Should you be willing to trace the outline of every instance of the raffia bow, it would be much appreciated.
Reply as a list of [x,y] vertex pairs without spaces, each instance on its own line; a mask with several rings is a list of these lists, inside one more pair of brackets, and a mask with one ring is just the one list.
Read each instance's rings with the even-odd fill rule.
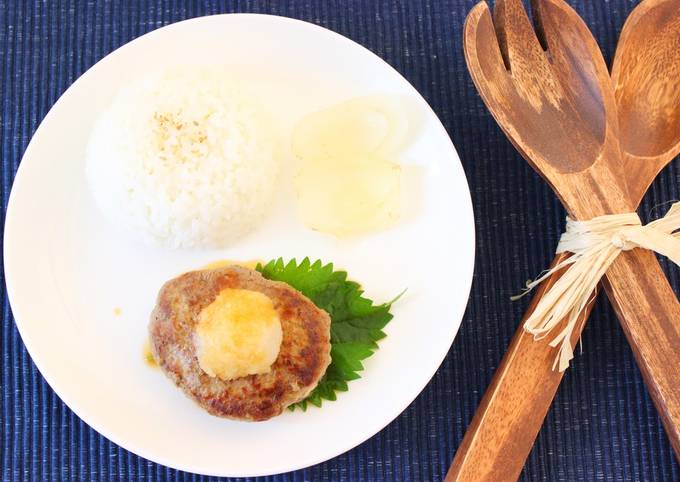
[[554,333],[563,320],[567,320],[566,326],[550,340],[550,347],[560,347],[553,368],[558,367],[559,371],[564,371],[573,357],[571,336],[581,313],[587,306],[599,281],[620,253],[638,247],[651,250],[664,255],[680,266],[680,240],[674,232],[680,229],[680,202],[675,202],[663,218],[643,226],[637,213],[616,214],[600,216],[587,221],[576,221],[567,217],[566,230],[561,236],[556,253],[570,252],[574,254],[543,273],[536,279],[527,283],[525,292],[512,299],[519,299],[555,272],[568,267],[566,271],[544,295],[524,325],[524,330],[533,335],[536,341]]

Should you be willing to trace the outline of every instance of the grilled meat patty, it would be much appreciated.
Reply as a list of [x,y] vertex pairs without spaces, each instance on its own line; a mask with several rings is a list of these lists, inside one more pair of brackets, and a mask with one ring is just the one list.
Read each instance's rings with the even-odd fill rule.
[[[238,266],[190,272],[169,281],[161,288],[149,327],[152,354],[161,368],[183,391],[211,414],[227,418],[256,421],[266,420],[281,413],[286,407],[305,398],[317,384],[330,363],[330,316],[305,296],[285,283],[266,280],[259,272]],[[193,335],[201,310],[213,302],[220,292],[227,288],[253,290],[270,297],[280,319],[283,336],[278,356],[269,373],[252,375],[225,381],[208,375],[199,366]]]

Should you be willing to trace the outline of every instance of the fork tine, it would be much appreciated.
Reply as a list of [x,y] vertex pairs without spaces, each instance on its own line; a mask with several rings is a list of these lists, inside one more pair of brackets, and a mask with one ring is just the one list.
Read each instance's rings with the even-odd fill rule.
[[[491,12],[485,0],[481,0],[469,13],[466,19],[464,27],[464,42],[463,46],[468,69],[480,95],[488,106],[493,105],[507,105],[510,99],[516,98],[518,91],[509,73],[502,54]],[[490,109],[492,114],[513,143],[513,136],[507,131],[512,123],[511,118],[516,115],[521,115],[521,111],[503,113],[503,109]],[[530,156],[527,156],[521,146],[516,144],[517,148],[528,161],[532,162]]]
[[554,75],[552,68],[535,32],[532,24],[524,8],[521,0],[497,0],[494,9],[494,23],[499,39],[500,48],[504,53],[518,92],[535,109],[540,110],[546,101],[557,109],[560,97],[559,93],[562,89]]
[[485,0],[481,0],[469,13],[464,24],[464,53],[469,67],[477,67],[470,72],[475,78],[475,73],[483,75],[490,72],[501,70],[501,66],[508,67],[504,60],[495,31],[491,13]]
[[[568,51],[601,52],[589,29],[578,14],[564,0],[531,0],[533,14],[536,22],[537,33],[544,41],[550,51],[555,52]],[[593,65],[600,70],[603,66],[606,71],[606,65],[600,54],[596,62],[601,65]],[[593,58],[590,53],[584,58]]]
[[[579,15],[563,0],[531,0],[533,12],[539,34],[544,40],[551,55],[551,60],[555,69],[567,74],[573,85],[581,85],[585,87],[577,90],[581,92],[590,92],[593,98],[592,109],[589,118],[594,119],[600,118],[606,114],[601,111],[601,98],[607,111],[615,112],[614,108],[613,91],[607,67],[598,45],[588,28]],[[608,116],[609,126],[616,131],[617,127],[616,116]]]
[[521,0],[497,0],[494,9],[494,22],[501,49],[513,75],[529,71],[534,71],[539,66],[547,67],[545,55]]

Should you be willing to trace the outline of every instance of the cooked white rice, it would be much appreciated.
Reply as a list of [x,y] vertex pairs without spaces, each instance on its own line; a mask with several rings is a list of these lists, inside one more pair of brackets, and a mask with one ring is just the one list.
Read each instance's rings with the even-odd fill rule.
[[92,192],[100,208],[113,220],[142,235],[145,240],[172,247],[221,247],[252,229],[262,218],[270,202],[278,168],[272,131],[258,105],[243,95],[236,86],[230,85],[224,70],[193,69],[167,72],[143,79],[122,89],[96,123],[87,148],[87,177]]

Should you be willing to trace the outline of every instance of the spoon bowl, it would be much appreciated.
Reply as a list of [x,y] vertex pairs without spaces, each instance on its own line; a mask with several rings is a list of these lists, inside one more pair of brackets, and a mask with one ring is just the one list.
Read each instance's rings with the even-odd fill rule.
[[658,172],[680,153],[680,0],[646,0],[637,7],[628,18],[622,30],[612,68],[612,80],[619,114],[620,146],[626,158],[625,164],[634,178],[650,180],[646,183],[629,183],[630,195],[641,199]]

